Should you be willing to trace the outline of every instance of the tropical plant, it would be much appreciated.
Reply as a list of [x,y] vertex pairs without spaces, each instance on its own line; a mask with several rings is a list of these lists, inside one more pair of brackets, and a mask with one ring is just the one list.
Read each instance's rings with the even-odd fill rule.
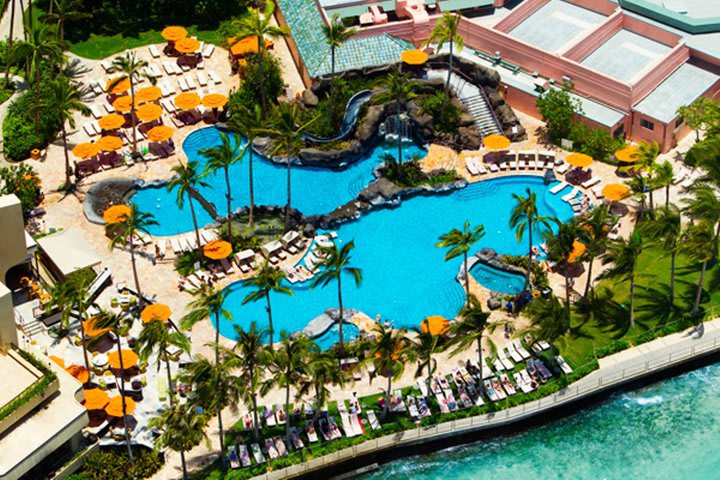
[[249,200],[250,200],[248,225],[251,230],[254,224],[254,188],[253,165],[253,145],[258,131],[263,129],[265,125],[261,108],[256,104],[251,107],[246,106],[243,104],[235,104],[233,108],[232,114],[228,122],[228,127],[246,137],[248,141],[248,145],[244,148],[248,155],[249,181]]
[[284,272],[275,268],[265,261],[256,275],[243,281],[244,286],[254,289],[243,299],[242,304],[244,305],[250,302],[255,302],[265,298],[266,304],[266,309],[268,316],[269,345],[271,350],[274,349],[273,343],[273,335],[274,331],[273,327],[272,312],[270,296],[271,292],[293,296],[292,288],[282,283],[286,276]]
[[47,97],[36,107],[45,112],[58,118],[60,123],[65,161],[65,184],[66,190],[72,187],[71,179],[72,171],[70,164],[69,153],[67,139],[66,122],[73,130],[76,125],[74,113],[78,112],[84,116],[90,115],[90,109],[82,102],[81,98],[82,94],[74,84],[70,83],[66,77],[62,76],[58,76],[51,82]]
[[608,236],[611,228],[616,222],[616,217],[610,213],[610,208],[608,204],[603,204],[591,210],[587,215],[580,218],[579,223],[581,227],[579,232],[582,243],[586,246],[586,255],[588,262],[588,267],[586,284],[583,296],[586,300],[590,291],[593,276],[592,272],[594,260],[605,251],[608,240]]
[[651,211],[654,210],[654,198],[653,191],[656,186],[656,182],[654,181],[655,171],[657,167],[656,161],[660,151],[658,143],[654,141],[652,143],[643,141],[639,143],[637,150],[637,164],[649,174],[649,180],[647,185]]
[[656,165],[655,170],[655,183],[658,188],[664,188],[665,192],[665,208],[669,207],[670,199],[670,188],[675,182],[674,170],[671,162],[667,160]]
[[632,234],[628,240],[619,239],[610,243],[603,257],[603,264],[608,264],[612,263],[612,265],[603,275],[609,277],[617,278],[629,282],[630,316],[630,328],[635,328],[635,293],[637,264],[644,247],[643,238],[638,234]]
[[646,209],[646,204],[648,196],[648,192],[650,189],[650,180],[646,177],[642,175],[636,175],[626,182],[627,186],[629,187],[633,197],[635,198],[638,203],[637,217],[639,223],[644,220]]
[[51,11],[40,16],[40,20],[50,24],[57,24],[59,42],[64,42],[65,23],[69,21],[74,22],[91,18],[92,14],[85,11],[81,0],[49,0]]
[[536,104],[543,120],[546,124],[547,134],[548,139],[554,143],[559,143],[562,138],[567,138],[571,131],[573,126],[573,119],[576,114],[582,114],[583,112],[579,99],[571,97],[570,87],[565,86],[561,89],[551,88],[539,95]]
[[484,226],[480,225],[471,228],[469,220],[466,221],[462,230],[455,228],[449,232],[440,236],[438,241],[435,246],[448,249],[445,255],[445,262],[462,255],[463,257],[463,271],[465,282],[466,305],[470,305],[470,295],[468,261],[468,253],[471,247],[481,239],[485,235]]
[[544,235],[547,247],[547,254],[548,260],[555,262],[562,271],[565,282],[565,329],[570,330],[570,310],[571,306],[570,297],[571,288],[569,279],[570,273],[570,265],[578,260],[573,257],[573,253],[577,239],[580,235],[580,229],[576,221],[572,221],[560,224],[558,230],[554,235],[552,231],[546,231]]
[[231,244],[233,243],[232,224],[232,199],[231,186],[229,174],[229,168],[242,160],[244,150],[241,149],[241,139],[235,134],[231,140],[230,135],[220,132],[221,141],[220,145],[200,150],[199,153],[207,159],[205,170],[202,175],[205,176],[222,170],[224,174],[226,186],[227,215],[228,235]]
[[220,321],[232,322],[232,313],[224,307],[227,296],[227,291],[223,289],[216,290],[208,285],[203,285],[201,288],[191,291],[195,299],[187,305],[189,311],[180,321],[181,328],[188,330],[192,329],[195,325],[206,318],[210,318],[215,324],[215,340],[214,344],[215,362],[219,364],[220,358]]
[[322,260],[319,266],[323,268],[314,278],[311,289],[319,286],[325,287],[334,281],[336,282],[339,307],[339,318],[338,322],[339,336],[339,355],[342,356],[344,351],[343,336],[344,310],[342,292],[342,279],[343,275],[349,275],[353,280],[356,286],[359,287],[362,281],[362,272],[360,268],[349,266],[352,258],[351,253],[355,245],[353,239],[339,249],[335,243],[330,247],[320,247],[320,251]]
[[35,208],[39,205],[43,198],[41,183],[38,173],[27,163],[20,163],[4,167],[0,167],[0,195],[7,195],[14,194],[20,201],[22,206],[23,212],[27,212]]
[[708,244],[713,241],[713,225],[705,221],[702,221],[696,224],[688,226],[683,237],[683,249],[692,259],[701,264],[701,270],[697,286],[695,298],[690,314],[693,318],[698,314],[702,295],[703,285],[707,268],[708,262],[713,259],[713,253],[711,249],[707,248]]
[[[478,365],[482,368],[483,364],[482,341],[487,332],[491,333],[503,322],[489,322],[490,313],[483,310],[480,301],[472,294],[469,304],[462,309],[457,320],[450,325],[451,340],[451,344],[455,346],[452,355],[456,355],[466,351],[473,343],[477,343],[478,361]],[[488,336],[488,343],[491,354],[494,355],[496,351],[496,346]]]
[[427,376],[426,380],[422,380],[429,386],[431,382],[432,375],[437,370],[437,361],[433,356],[437,350],[440,336],[431,333],[429,327],[425,329],[414,327],[409,330],[415,334],[415,338],[409,338],[412,349],[419,362],[415,373],[415,378],[420,378],[424,371]]
[[153,215],[139,211],[135,204],[130,204],[130,214],[119,223],[108,226],[109,230],[112,234],[110,245],[110,250],[118,246],[129,251],[131,260],[133,275],[140,306],[144,304],[144,297],[142,293],[136,263],[136,244],[131,240],[141,234],[149,234],[148,227],[158,224]]
[[186,165],[179,160],[177,165],[171,169],[175,174],[170,180],[167,185],[167,189],[170,191],[177,188],[177,193],[176,202],[179,208],[183,209],[186,195],[188,201],[194,228],[199,259],[203,259],[203,253],[198,224],[193,201],[193,196],[198,195],[197,190],[198,187],[207,187],[210,185],[204,181],[199,171],[199,161],[189,160]]
[[156,448],[168,448],[180,454],[183,479],[187,480],[188,476],[185,453],[204,442],[209,447],[210,443],[205,432],[206,418],[187,406],[178,404],[162,411],[160,415],[149,420],[148,427],[162,431],[155,442]]
[[648,237],[653,241],[661,245],[665,252],[670,256],[671,262],[669,291],[670,305],[674,303],[676,256],[682,246],[681,242],[683,235],[681,212],[674,204],[669,206],[657,209],[655,218],[640,225],[640,233]]
[[680,107],[677,112],[678,115],[684,118],[685,124],[696,132],[696,141],[700,140],[699,132],[712,122],[717,121],[720,116],[720,109],[717,103],[710,98],[704,97],[699,97],[688,105]]
[[167,348],[174,347],[183,352],[189,353],[191,349],[191,343],[189,338],[179,331],[174,329],[170,330],[167,323],[158,319],[154,319],[144,325],[137,339],[137,346],[139,357],[143,362],[148,363],[151,357],[155,355],[158,372],[164,362],[166,372],[171,406],[175,401],[172,385],[172,380],[170,360]]
[[403,161],[401,131],[400,127],[401,121],[401,108],[403,103],[406,103],[416,97],[416,92],[420,89],[420,84],[410,79],[409,75],[404,75],[392,70],[381,84],[382,89],[375,97],[375,101],[382,102],[394,101],[396,104],[396,131],[398,138],[398,161],[401,165]]
[[348,41],[351,37],[357,33],[357,29],[347,27],[338,14],[334,14],[329,23],[322,25],[323,33],[327,42],[330,46],[331,52],[331,77],[329,97],[330,125],[335,126],[335,112],[333,108],[335,79],[335,57],[336,49],[342,47],[344,43]]
[[531,279],[531,269],[533,253],[533,232],[536,225],[541,225],[547,229],[550,225],[550,218],[546,216],[541,216],[537,210],[536,194],[528,188],[526,190],[526,197],[513,193],[513,197],[516,203],[511,213],[509,224],[511,228],[515,229],[517,242],[521,242],[524,235],[527,234],[528,242],[528,267],[526,270],[526,277],[523,289],[523,294],[530,287]]
[[704,221],[716,227],[713,243],[714,245],[713,252],[715,257],[717,258],[720,241],[720,201],[714,188],[707,184],[700,183],[693,186],[690,190],[691,197],[683,199],[684,207],[683,212],[693,220]]
[[409,340],[406,335],[406,329],[401,329],[397,330],[386,328],[380,324],[375,325],[376,338],[376,342],[370,346],[370,354],[367,358],[368,361],[373,363],[374,369],[370,375],[370,381],[379,375],[384,375],[387,379],[387,388],[385,392],[385,402],[383,409],[382,418],[386,418],[389,411],[392,389],[392,383],[394,379],[398,379],[403,373],[407,363],[414,360],[414,353]]
[[[240,32],[241,32],[238,41],[248,37],[254,36],[258,39],[259,77],[263,79],[263,59],[267,52],[265,41],[266,38],[276,39],[289,36],[289,30],[285,28],[272,25],[272,22],[275,9],[275,4],[272,0],[268,0],[265,4],[264,12],[252,7],[248,8],[248,14],[243,16],[237,22],[237,26]],[[264,83],[260,82],[260,103],[263,114],[266,112],[267,105],[265,95]]]
[[130,107],[130,111],[132,130],[132,152],[135,157],[138,154],[137,147],[137,118],[135,112],[136,108],[135,101],[135,85],[143,79],[147,79],[153,86],[156,82],[156,78],[148,73],[146,69],[148,62],[142,59],[138,59],[134,51],[129,51],[123,56],[119,56],[114,59],[107,73],[120,73],[110,83],[108,90],[111,90],[121,82],[127,79],[130,85],[130,96],[131,100]]
[[529,335],[535,339],[547,341],[550,346],[550,361],[555,363],[556,359],[555,344],[568,330],[566,322],[566,314],[564,309],[557,297],[553,295],[546,299],[537,300],[531,304],[529,311],[531,322],[529,327],[518,332],[519,335]]
[[320,411],[329,401],[330,395],[329,385],[334,385],[341,388],[345,386],[346,376],[340,367],[333,355],[327,352],[316,352],[311,354],[307,364],[307,371],[308,381],[299,385],[298,398],[308,394],[311,389],[314,391],[316,404],[315,407],[315,417],[316,419]]
[[461,52],[464,44],[463,38],[458,31],[459,24],[462,17],[458,13],[452,12],[444,12],[441,18],[437,20],[429,37],[425,44],[425,47],[432,43],[437,43],[438,50],[443,48],[446,42],[449,47],[449,65],[447,78],[445,84],[445,89],[443,107],[444,110],[449,98],[450,84],[453,68],[453,47],[457,47],[457,53]]

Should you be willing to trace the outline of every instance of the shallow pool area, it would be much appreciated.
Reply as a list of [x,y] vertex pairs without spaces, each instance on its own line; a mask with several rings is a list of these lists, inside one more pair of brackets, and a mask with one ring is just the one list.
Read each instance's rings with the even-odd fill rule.
[[476,263],[470,270],[470,275],[480,284],[490,290],[508,294],[519,294],[523,290],[525,279],[522,275],[497,269],[481,263]]

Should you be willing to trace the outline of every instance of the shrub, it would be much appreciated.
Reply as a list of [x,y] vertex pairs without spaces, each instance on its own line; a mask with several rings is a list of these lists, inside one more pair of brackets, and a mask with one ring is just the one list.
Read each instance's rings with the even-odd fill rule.
[[[541,290],[549,286],[549,282],[546,270],[537,262],[532,262],[531,269],[532,283],[535,288]],[[512,265],[527,269],[527,256],[523,255],[505,255],[501,258],[501,262],[510,265]]]
[[147,449],[133,449],[134,464],[130,463],[127,453],[124,449],[119,448],[110,450],[100,450],[92,453],[84,459],[83,468],[79,473],[88,480],[120,480],[149,478],[162,467],[163,463],[158,452]]
[[0,168],[0,180],[2,183],[0,187],[0,195],[16,194],[21,203],[24,211],[30,210],[38,206],[43,197],[40,185],[40,180],[33,168],[26,164],[21,164],[13,166]]
[[581,115],[582,109],[579,100],[573,99],[570,95],[570,88],[556,89],[558,88],[551,88],[540,95],[537,100],[536,105],[546,126],[548,139],[554,143],[559,143],[562,138],[566,138],[570,133],[573,126],[573,118],[576,113]]
[[402,187],[414,187],[426,184],[433,186],[454,181],[460,178],[454,170],[449,171],[442,169],[435,170],[429,173],[423,172],[418,160],[414,159],[400,163],[390,154],[384,155],[385,164],[380,173],[384,177],[396,184]]
[[[259,54],[247,59],[247,65],[244,70],[243,80],[238,90],[230,96],[230,109],[232,109],[232,103],[237,102],[246,105],[252,105],[258,102],[260,98]],[[266,54],[263,60],[263,76],[262,81],[264,85],[265,98],[269,105],[273,104],[283,91],[284,83],[280,66],[278,61],[272,54]]]
[[453,132],[457,130],[457,126],[460,115],[460,109],[448,100],[443,109],[443,103],[445,100],[443,91],[439,90],[429,95],[422,97],[420,101],[420,112],[424,114],[428,114],[434,118],[434,130],[442,132]]
[[608,161],[613,152],[623,147],[625,143],[624,139],[620,138],[613,138],[610,132],[600,129],[592,129],[580,123],[574,124],[569,135],[569,139],[573,141],[573,149],[589,155],[599,161]]

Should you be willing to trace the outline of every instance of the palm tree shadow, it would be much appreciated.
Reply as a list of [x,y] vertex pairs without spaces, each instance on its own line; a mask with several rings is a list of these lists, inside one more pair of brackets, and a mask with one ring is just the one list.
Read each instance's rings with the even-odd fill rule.
[[603,330],[614,338],[620,338],[626,333],[629,326],[629,312],[619,303],[613,298],[613,294],[607,287],[595,289],[586,299],[581,300],[576,306],[576,310],[585,320],[573,329],[573,335],[580,337],[590,338],[593,336],[581,332],[581,328],[587,324],[595,323]]
[[663,284],[658,284],[657,288],[647,287],[638,291],[637,298],[644,301],[635,308],[638,315],[638,323],[655,328],[664,326],[668,323],[677,320],[681,318],[683,310],[678,304],[670,302],[670,289],[669,285]]

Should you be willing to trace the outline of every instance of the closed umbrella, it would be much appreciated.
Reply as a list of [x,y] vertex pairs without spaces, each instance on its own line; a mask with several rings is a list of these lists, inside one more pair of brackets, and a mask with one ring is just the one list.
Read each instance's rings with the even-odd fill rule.
[[146,103],[138,107],[136,111],[136,115],[140,120],[144,122],[148,122],[153,121],[159,119],[162,115],[162,106],[152,103]]
[[124,116],[114,113],[112,114],[106,115],[100,118],[98,122],[99,126],[104,130],[114,130],[120,128],[125,122]]
[[157,303],[159,304],[152,304],[145,307],[141,313],[141,318],[143,323],[149,323],[155,320],[159,320],[165,322],[170,318],[171,314],[171,309],[166,305]]
[[131,210],[129,206],[120,204],[121,205],[114,205],[110,207],[103,212],[103,219],[109,224],[114,224],[122,222],[126,220],[131,214]]
[[147,134],[148,141],[157,142],[162,142],[167,140],[171,138],[174,132],[172,128],[165,126],[156,126],[149,130]]
[[131,350],[123,349],[120,354],[116,351],[110,352],[108,355],[108,363],[111,368],[117,369],[121,369],[120,361],[122,355],[122,369],[128,369],[136,365],[138,361],[139,357],[135,352]]
[[93,157],[99,153],[100,147],[95,143],[85,142],[87,143],[82,143],[73,148],[72,152],[76,156],[83,159],[87,159]]
[[[122,406],[123,402],[122,394],[114,397],[110,398],[108,403],[105,407],[105,412],[109,415],[115,417],[123,417],[123,410]],[[125,402],[125,414],[130,415],[135,411],[136,405],[135,401],[131,398],[126,396],[124,400]]]
[[119,149],[123,147],[123,142],[121,138],[116,136],[110,135],[101,137],[96,143],[100,150],[109,152],[110,151],[114,151]]

